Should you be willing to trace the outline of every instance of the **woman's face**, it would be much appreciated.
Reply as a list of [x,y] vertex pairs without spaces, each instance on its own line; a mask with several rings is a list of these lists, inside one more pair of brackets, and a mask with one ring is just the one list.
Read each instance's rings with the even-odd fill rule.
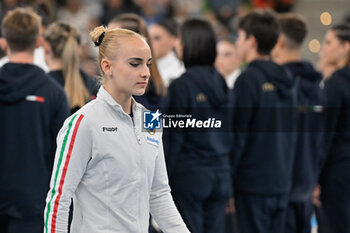
[[151,53],[150,48],[146,42],[142,39],[137,37],[131,37],[127,38],[120,38],[120,48],[116,52],[118,57],[110,62],[108,68],[104,72],[106,76],[106,80],[105,85],[111,87],[112,90],[120,94],[133,95],[143,95],[145,91],[150,75],[149,67],[151,62]]
[[324,41],[322,45],[321,51],[319,57],[320,60],[322,60],[322,64],[329,65],[336,65],[340,63],[344,63],[344,60],[347,59],[348,53],[349,53],[348,49],[345,48],[345,43],[342,43],[336,36],[335,32],[330,30],[326,33]]
[[176,37],[173,36],[168,32],[163,27],[156,24],[149,28],[149,33],[152,45],[153,53],[154,51],[154,56],[158,59],[159,59],[165,56],[173,49],[175,45]]
[[217,44],[217,56],[215,61],[215,65],[218,70],[223,76],[227,76],[229,75],[237,69],[241,64],[241,62],[236,53],[236,49],[235,45],[226,41],[222,41]]

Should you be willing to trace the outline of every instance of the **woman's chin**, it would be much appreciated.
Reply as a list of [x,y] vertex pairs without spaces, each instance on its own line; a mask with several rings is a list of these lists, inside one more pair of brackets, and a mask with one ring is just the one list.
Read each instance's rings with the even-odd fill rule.
[[139,90],[132,94],[135,96],[141,96],[145,94],[145,89],[143,90]]

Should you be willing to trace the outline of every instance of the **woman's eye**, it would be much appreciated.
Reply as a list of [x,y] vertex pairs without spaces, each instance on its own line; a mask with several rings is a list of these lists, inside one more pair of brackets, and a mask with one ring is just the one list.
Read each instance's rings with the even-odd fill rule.
[[136,67],[140,64],[137,63],[130,63],[131,66]]
[[146,65],[148,66],[146,67],[149,67],[150,69],[151,63],[150,63]]

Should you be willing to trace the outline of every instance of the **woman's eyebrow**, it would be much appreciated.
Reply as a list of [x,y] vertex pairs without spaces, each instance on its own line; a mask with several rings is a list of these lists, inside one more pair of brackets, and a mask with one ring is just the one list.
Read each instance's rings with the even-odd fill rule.
[[142,63],[143,59],[142,58],[136,57],[132,57],[127,60],[134,60],[141,61]]
[[[137,57],[133,57],[128,59],[129,60],[134,60],[142,62],[144,59]],[[152,61],[152,57],[150,58],[149,58],[147,62],[148,62]]]

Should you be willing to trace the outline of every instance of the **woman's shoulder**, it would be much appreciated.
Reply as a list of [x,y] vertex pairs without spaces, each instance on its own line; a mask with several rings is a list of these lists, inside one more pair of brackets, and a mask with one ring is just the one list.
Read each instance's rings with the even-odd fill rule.
[[341,88],[345,87],[349,87],[350,83],[350,67],[345,67],[335,71],[325,82],[325,87],[330,86]]
[[169,86],[169,90],[170,89],[176,88],[175,89],[179,87],[181,88],[182,87],[190,84],[191,82],[191,74],[186,71],[185,73],[184,73],[178,78],[172,81]]
[[83,106],[77,111],[72,115],[78,114],[79,115],[83,115],[87,118],[96,119],[98,120],[100,114],[105,114],[106,109],[99,99],[96,99],[92,100]]
[[350,81],[350,66],[346,66],[342,68],[337,70],[331,75],[330,79],[335,78],[335,79],[339,79],[344,78]]

